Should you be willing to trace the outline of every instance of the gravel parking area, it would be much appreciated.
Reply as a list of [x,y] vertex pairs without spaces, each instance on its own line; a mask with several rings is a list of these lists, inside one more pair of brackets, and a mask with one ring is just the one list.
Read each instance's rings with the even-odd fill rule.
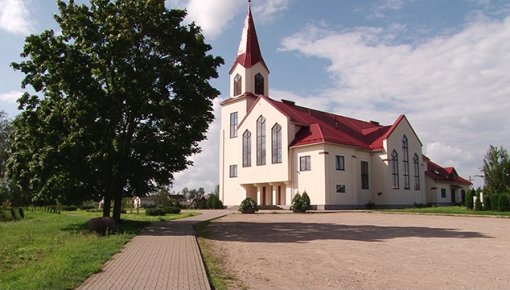
[[337,212],[339,213],[279,214],[230,215],[212,222],[208,227],[208,242],[218,255],[223,257],[226,271],[236,276],[248,289],[314,289],[337,288],[368,289],[508,289],[510,285],[510,219],[500,218],[417,215],[411,214],[393,214],[373,212]]

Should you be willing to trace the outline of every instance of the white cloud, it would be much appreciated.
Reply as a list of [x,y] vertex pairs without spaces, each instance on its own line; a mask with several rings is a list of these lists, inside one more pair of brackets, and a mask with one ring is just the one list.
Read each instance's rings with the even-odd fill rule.
[[[471,23],[455,34],[423,40],[418,44],[393,44],[395,31],[377,27],[362,27],[338,31],[311,26],[282,40],[281,51],[296,51],[306,56],[322,58],[331,62],[327,69],[336,85],[313,98],[328,100],[330,111],[363,119],[375,119],[387,124],[393,122],[398,114],[406,113],[425,145],[424,149],[432,159],[442,165],[458,165],[459,174],[470,175],[479,174],[479,167],[489,144],[510,146],[510,135],[506,134],[510,128],[510,121],[507,117],[510,107],[510,75],[508,71],[510,63],[510,17],[501,21],[482,18]],[[319,103],[326,101],[314,100]]]
[[[246,7],[245,1],[233,0],[212,1],[208,0],[190,0],[186,6],[188,12],[187,21],[194,21],[202,28],[204,35],[213,39],[221,33],[223,29],[238,12],[240,12],[242,7]],[[178,2],[182,4],[182,1]]]
[[0,29],[1,29],[13,34],[28,34],[33,31],[33,27],[32,18],[28,7],[30,7],[30,0],[0,0]]
[[289,4],[290,0],[267,0],[263,2],[257,1],[252,2],[253,12],[257,15],[257,19],[263,23],[267,23],[272,21],[276,15],[282,11],[286,10]]
[[9,92],[0,94],[0,102],[10,103],[15,104],[17,100],[17,99],[21,97],[22,93],[18,91],[11,91]]
[[372,10],[373,10],[372,15],[371,13],[369,17],[377,18],[381,18],[384,17],[387,12],[392,11],[397,11],[402,9],[405,3],[404,0],[383,0],[376,3]]

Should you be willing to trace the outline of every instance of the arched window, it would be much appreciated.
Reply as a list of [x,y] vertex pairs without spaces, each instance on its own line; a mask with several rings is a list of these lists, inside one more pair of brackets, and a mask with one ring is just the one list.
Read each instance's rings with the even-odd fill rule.
[[241,94],[242,90],[242,79],[241,75],[237,74],[236,75],[234,78],[234,90],[233,95],[236,96]]
[[282,163],[282,136],[281,127],[277,122],[272,128],[272,162],[273,164],[278,163]]
[[406,136],[404,135],[402,140],[403,160],[403,169],[404,185],[404,189],[410,189],[410,185],[409,168],[409,161],[408,144],[408,140]]
[[257,158],[257,165],[265,165],[266,163],[266,149],[265,145],[266,135],[265,131],[266,119],[262,116],[260,116],[257,120],[257,124],[256,128],[257,132],[256,142]]
[[392,155],[391,153],[391,158],[392,178],[392,182],[394,190],[399,188],[399,179],[398,158],[398,154],[396,150],[393,150]]
[[255,76],[255,94],[257,95],[264,94],[264,78],[261,73],[257,73]]
[[420,183],[419,160],[419,156],[416,154],[414,154],[413,161],[414,172],[415,190],[420,190]]
[[251,165],[251,132],[247,130],[243,133],[243,148],[242,152],[243,158],[243,167],[250,167]]

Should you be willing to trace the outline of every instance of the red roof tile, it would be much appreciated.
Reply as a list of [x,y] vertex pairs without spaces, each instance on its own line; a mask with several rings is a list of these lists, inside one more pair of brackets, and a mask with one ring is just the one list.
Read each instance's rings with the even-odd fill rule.
[[268,69],[263,59],[260,49],[253,19],[250,6],[249,6],[248,10],[248,14],[245,20],[245,24],[243,30],[240,44],[237,57],[230,71],[231,73],[237,63],[248,69],[260,61],[266,69]]
[[[261,99],[265,100],[283,114],[289,118],[291,122],[301,126],[291,146],[298,146],[322,143],[332,143],[358,147],[367,150],[378,150],[383,148],[382,138],[392,126],[382,126],[375,122],[368,122],[333,114],[295,105],[294,103],[286,100],[278,101],[272,99],[266,96],[260,95],[259,98],[248,111],[247,116],[255,106]],[[239,125],[243,124],[243,120]]]
[[444,168],[441,166],[433,162],[427,157],[424,156],[424,159],[427,163],[427,169],[425,174],[433,179],[438,182],[443,182],[453,184],[457,184],[464,185],[468,186],[473,184],[471,182],[463,178],[458,175],[453,167],[448,167]]

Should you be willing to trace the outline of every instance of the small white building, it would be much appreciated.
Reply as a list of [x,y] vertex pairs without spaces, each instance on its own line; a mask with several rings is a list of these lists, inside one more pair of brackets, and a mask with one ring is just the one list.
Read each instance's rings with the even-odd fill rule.
[[250,197],[260,205],[288,207],[294,195],[305,191],[309,194],[312,204],[321,209],[359,208],[370,202],[379,206],[396,207],[433,202],[442,202],[442,199],[428,199],[429,187],[427,183],[430,177],[426,174],[428,161],[422,154],[422,143],[405,115],[399,116],[393,124],[385,126],[373,121],[364,121],[300,106],[289,100],[276,100],[269,97],[268,87],[269,71],[261,53],[251,12],[249,7],[237,57],[230,71],[230,97],[221,103],[220,170],[220,198],[226,206],[238,206],[245,197]]

